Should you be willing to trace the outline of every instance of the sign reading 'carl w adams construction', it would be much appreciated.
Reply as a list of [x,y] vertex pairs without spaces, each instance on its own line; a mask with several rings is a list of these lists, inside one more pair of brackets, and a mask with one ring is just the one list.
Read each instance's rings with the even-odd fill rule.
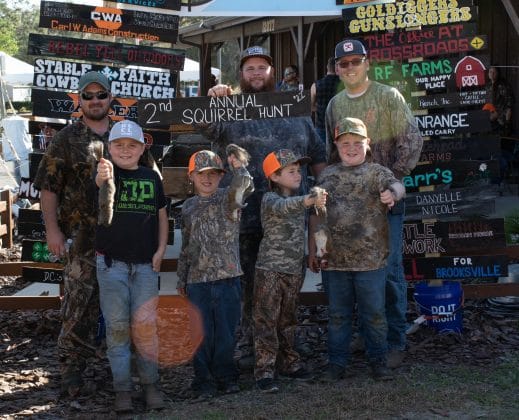
[[111,81],[111,91],[114,96],[126,97],[160,99],[171,98],[175,97],[175,89],[177,74],[173,73],[147,69],[122,68],[74,62],[39,58],[34,61],[34,71],[33,86],[40,88],[53,88],[71,91],[78,90],[78,83],[81,76],[85,73],[94,70],[103,74]]
[[35,34],[30,34],[28,44],[28,54],[32,55],[43,56],[61,57],[86,61],[99,61],[113,64],[130,65],[139,65],[174,70],[182,70],[184,65],[185,55],[185,50],[146,47],[120,43],[113,43],[98,41],[58,37]]
[[55,30],[97,34],[107,36],[112,36],[174,43],[177,42],[179,17],[175,15],[154,13],[105,7],[97,7],[75,4],[57,2],[41,1],[39,26]]

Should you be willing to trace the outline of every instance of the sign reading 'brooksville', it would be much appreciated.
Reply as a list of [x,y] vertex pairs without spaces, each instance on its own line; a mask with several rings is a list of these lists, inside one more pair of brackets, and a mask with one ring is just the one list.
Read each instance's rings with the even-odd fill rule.
[[74,38],[66,38],[35,34],[29,34],[28,49],[28,55],[62,57],[86,61],[97,61],[125,65],[130,64],[161,68],[172,70],[182,70],[184,65],[185,55],[185,51],[181,50],[138,46],[120,43],[113,43]]
[[53,88],[65,90],[78,90],[78,83],[80,78],[84,73],[94,70],[102,73],[111,81],[111,93],[116,96],[127,97],[161,99],[175,97],[176,73],[145,69],[122,68],[83,63],[39,58],[34,61],[34,71],[33,86],[40,88]]
[[173,43],[177,42],[179,17],[171,14],[149,13],[140,11],[105,7],[99,7],[77,4],[46,1],[41,1],[39,26],[55,30],[95,34],[106,36],[116,36],[126,38],[140,39],[149,41]]
[[220,122],[242,121],[255,119],[284,118],[310,115],[310,96],[308,90],[299,92],[287,92],[244,94],[216,97],[205,97],[183,98],[164,100],[139,100],[138,107],[139,123],[144,127],[155,127],[179,124],[193,125]]

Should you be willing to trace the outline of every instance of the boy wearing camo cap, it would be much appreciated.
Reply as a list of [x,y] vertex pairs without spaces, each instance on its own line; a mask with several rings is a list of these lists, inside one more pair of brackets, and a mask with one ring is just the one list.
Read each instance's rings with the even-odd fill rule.
[[[320,219],[323,229],[327,229],[332,246],[328,246],[327,267],[319,267],[315,253],[314,232],[309,233],[309,265],[316,272],[321,268],[329,303],[328,347],[329,365],[321,380],[334,383],[351,373],[351,360],[350,347],[353,309],[356,300],[360,320],[365,330],[366,352],[373,376],[376,380],[391,379],[386,365],[387,343],[387,324],[385,312],[386,268],[389,246],[387,213],[392,206],[405,195],[405,188],[388,168],[366,161],[370,141],[365,124],[358,118],[344,118],[337,123],[334,135],[334,142],[340,161],[325,168],[319,176],[316,185],[326,189],[330,194],[325,221]],[[316,221],[311,219],[310,226],[317,226]]]
[[299,354],[294,350],[294,333],[297,322],[296,316],[297,298],[304,279],[304,250],[306,211],[311,206],[323,207],[326,201],[326,194],[296,195],[300,190],[302,175],[301,166],[310,162],[310,158],[297,156],[292,150],[282,149],[267,155],[263,162],[263,170],[272,190],[264,194],[261,205],[261,221],[263,228],[263,237],[260,244],[256,265],[253,304],[255,362],[255,376],[257,387],[261,392],[277,392],[279,388],[275,381],[276,367],[280,369],[280,374],[297,379],[312,379],[301,362]]
[[248,152],[231,144],[235,148],[227,150],[227,160],[233,175],[231,185],[226,188],[219,188],[219,184],[226,171],[219,156],[212,151],[204,150],[194,153],[189,160],[188,174],[195,187],[195,196],[186,200],[182,207],[181,222],[182,244],[178,262],[177,274],[179,278],[177,288],[180,294],[187,297],[199,310],[204,324],[204,338],[193,359],[194,379],[191,386],[195,396],[204,399],[214,397],[218,389],[226,394],[238,392],[238,371],[233,358],[236,341],[235,332],[240,320],[241,310],[241,290],[239,276],[243,273],[240,265],[238,240],[239,236],[240,210],[245,206],[243,202],[253,190],[252,179],[246,168]]

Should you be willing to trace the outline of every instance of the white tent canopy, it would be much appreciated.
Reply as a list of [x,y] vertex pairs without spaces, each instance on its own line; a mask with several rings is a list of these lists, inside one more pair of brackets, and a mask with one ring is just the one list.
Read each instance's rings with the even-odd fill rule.
[[[187,82],[198,81],[200,80],[199,63],[186,57],[184,65],[184,70],[179,72],[179,77],[181,82]],[[211,67],[211,73],[215,75],[217,79],[220,79],[220,69],[213,67]]]
[[4,52],[0,51],[0,62],[1,76],[6,83],[13,85],[27,85],[32,84],[34,70],[32,65],[13,57]]

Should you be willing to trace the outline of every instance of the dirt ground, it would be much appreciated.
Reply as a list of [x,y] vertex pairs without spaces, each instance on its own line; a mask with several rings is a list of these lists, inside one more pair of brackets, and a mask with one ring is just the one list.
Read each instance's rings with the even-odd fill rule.
[[[372,381],[362,353],[354,356],[355,377],[330,386],[311,381],[303,383],[281,380],[281,393],[270,395],[262,394],[255,389],[251,370],[242,362],[240,383],[241,393],[222,396],[202,402],[193,399],[188,389],[193,371],[189,365],[161,367],[161,386],[167,398],[168,408],[159,412],[146,412],[137,383],[135,390],[135,414],[126,418],[219,419],[234,418],[238,419],[357,418],[373,419],[380,418],[422,419],[435,418],[519,418],[519,311],[503,312],[489,307],[486,302],[467,302],[464,309],[463,334],[438,335],[432,328],[422,326],[409,337],[409,347],[405,364],[395,371],[395,380],[379,383]],[[4,419],[24,418],[47,419],[93,419],[117,418],[111,408],[113,397],[109,367],[105,358],[92,358],[87,369],[85,394],[73,400],[59,398],[59,380],[55,345],[59,329],[59,311],[0,311],[0,416]],[[326,307],[300,307],[297,346],[312,371],[317,373],[326,365]],[[2,277],[0,281],[0,294],[9,295],[25,286],[21,279]],[[410,304],[409,320],[416,317]]]

